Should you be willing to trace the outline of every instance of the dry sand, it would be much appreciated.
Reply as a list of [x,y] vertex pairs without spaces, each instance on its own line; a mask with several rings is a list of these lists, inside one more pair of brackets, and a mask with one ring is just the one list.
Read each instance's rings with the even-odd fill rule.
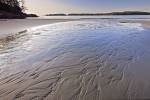
[[[1,70],[0,75],[0,100],[117,100],[146,99],[150,98],[150,81],[149,77],[150,65],[150,39],[150,33],[149,35],[150,30],[144,27],[150,25],[145,22],[129,23],[131,22],[124,23],[120,23],[115,21],[103,20],[89,21],[83,20],[85,21],[80,21],[64,22],[55,24],[38,29],[34,29],[24,33],[18,38],[11,41],[4,47],[0,49]],[[29,24],[33,27],[33,22]],[[39,24],[35,20],[36,25]],[[138,23],[142,23],[143,27]],[[29,26],[24,24],[25,26]],[[3,26],[4,28],[7,26]]]

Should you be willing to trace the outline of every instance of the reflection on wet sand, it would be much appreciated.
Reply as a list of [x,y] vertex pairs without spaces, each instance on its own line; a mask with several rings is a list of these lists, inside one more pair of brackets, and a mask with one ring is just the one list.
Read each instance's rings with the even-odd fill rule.
[[7,43],[4,48],[0,49],[0,66],[1,70],[0,83],[0,98],[4,100],[35,100],[94,100],[125,99],[150,98],[150,84],[149,86],[150,80],[148,77],[149,75],[149,62],[150,56],[149,35],[150,30],[142,28],[141,24],[137,23],[120,23],[115,20],[85,20],[81,21],[76,21],[53,24],[31,29],[23,33],[24,35],[18,37]]

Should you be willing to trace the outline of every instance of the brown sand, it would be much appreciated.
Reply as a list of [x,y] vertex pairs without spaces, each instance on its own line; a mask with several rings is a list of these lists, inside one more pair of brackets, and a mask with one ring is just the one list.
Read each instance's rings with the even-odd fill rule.
[[[149,44],[150,40],[149,39],[150,35],[147,33],[140,33],[141,31],[129,34],[125,29],[121,35],[119,33],[104,37],[106,34],[102,35],[103,38],[98,38],[98,33],[94,36],[90,34],[89,39],[85,38],[88,34],[83,36],[80,34],[76,33],[70,36],[71,32],[64,34],[57,30],[57,31],[63,35],[55,39],[60,34],[55,34],[50,37],[49,47],[54,44],[57,46],[48,55],[51,56],[54,55],[52,58],[45,59],[31,65],[29,63],[31,59],[22,66],[17,65],[6,67],[4,71],[8,72],[7,77],[0,78],[0,100],[111,100],[142,99],[146,99],[150,98],[150,88],[149,69],[150,61],[149,63],[150,56],[149,52],[150,47]],[[74,38],[68,42],[61,44],[60,40],[67,34],[67,40],[76,35],[79,38],[80,35],[82,38],[78,40],[74,39]],[[87,26],[94,30],[96,29],[101,31],[103,25],[92,28],[92,24],[88,24]],[[17,72],[14,71],[27,68],[26,67],[30,69]],[[79,27],[84,27],[86,26],[80,22]],[[75,28],[68,26],[71,31]],[[3,74],[3,70],[1,70],[1,77]],[[86,34],[86,29],[84,30],[84,34]],[[27,45],[27,48],[31,46],[33,45]],[[34,44],[34,40],[30,43]],[[19,66],[19,68],[15,68],[15,66]],[[47,29],[46,32],[52,29]],[[35,48],[39,46],[34,45]],[[140,22],[145,25],[144,22]],[[76,45],[72,45],[73,42]],[[89,41],[87,43],[86,39]],[[44,54],[47,54],[45,51]],[[98,39],[98,41],[94,40]]]
[[147,28],[150,28],[150,21],[137,21],[141,23],[142,23],[143,26]]

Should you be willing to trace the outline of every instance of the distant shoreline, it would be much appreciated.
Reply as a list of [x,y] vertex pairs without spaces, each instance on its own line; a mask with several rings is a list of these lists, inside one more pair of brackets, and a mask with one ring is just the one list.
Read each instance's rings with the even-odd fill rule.
[[150,15],[150,12],[146,12],[136,11],[125,11],[123,12],[118,12],[104,13],[72,13],[66,14],[62,13],[50,14],[45,15],[47,16],[97,16],[110,15]]

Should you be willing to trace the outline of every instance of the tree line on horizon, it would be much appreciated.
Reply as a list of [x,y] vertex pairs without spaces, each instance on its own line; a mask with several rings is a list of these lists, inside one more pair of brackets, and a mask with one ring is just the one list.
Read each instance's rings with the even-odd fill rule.
[[72,13],[66,14],[62,13],[48,14],[45,16],[93,16],[97,15],[95,16],[106,15],[150,15],[150,12],[134,11],[124,11],[122,12],[118,12],[104,13]]

